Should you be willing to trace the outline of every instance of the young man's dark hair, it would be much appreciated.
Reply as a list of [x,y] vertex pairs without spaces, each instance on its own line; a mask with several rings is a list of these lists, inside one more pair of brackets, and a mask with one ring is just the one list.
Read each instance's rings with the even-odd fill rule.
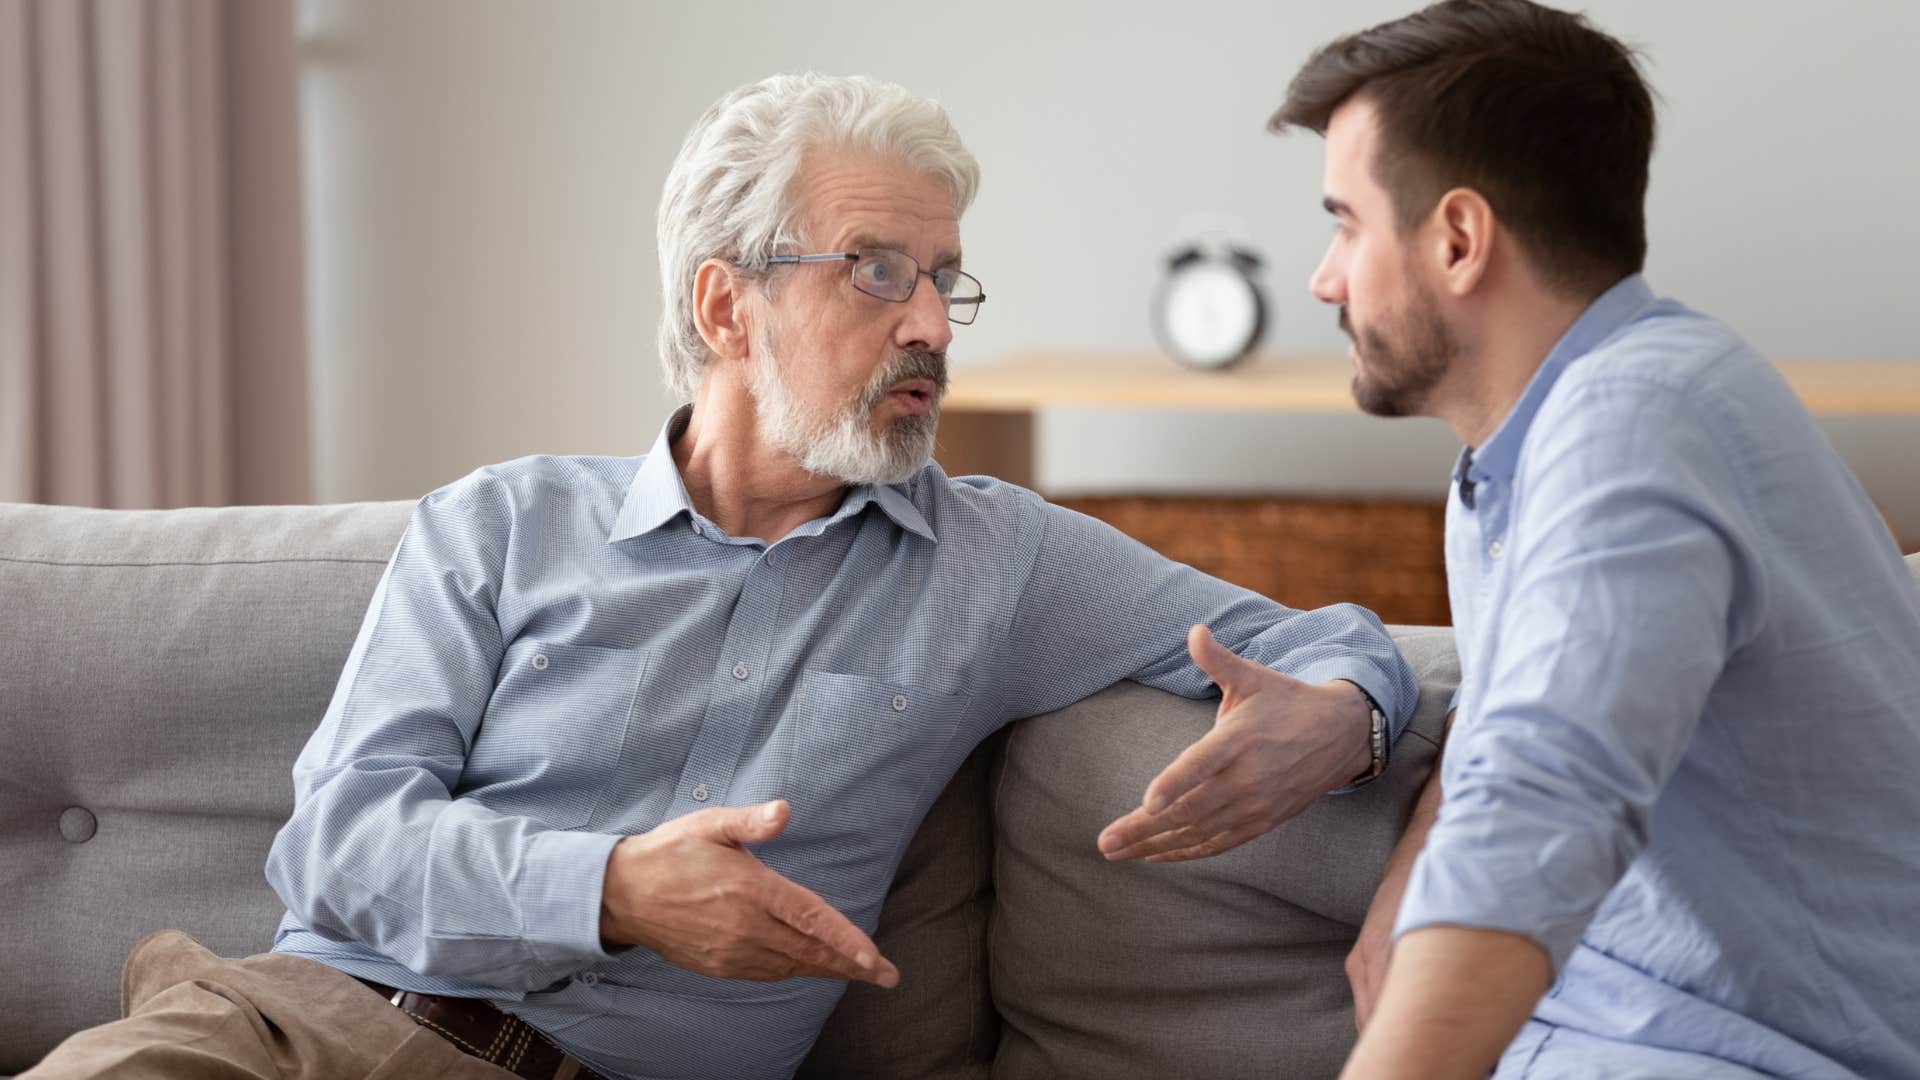
[[1378,111],[1382,140],[1374,177],[1390,193],[1402,232],[1422,222],[1444,191],[1469,186],[1484,196],[1548,285],[1570,294],[1593,294],[1643,267],[1647,241],[1643,205],[1655,128],[1653,98],[1638,72],[1634,52],[1576,15],[1521,0],[1445,0],[1406,17],[1336,40],[1313,54],[1289,86],[1286,100],[1270,121],[1273,131],[1302,126],[1323,135],[1333,111],[1348,100],[1362,96]]

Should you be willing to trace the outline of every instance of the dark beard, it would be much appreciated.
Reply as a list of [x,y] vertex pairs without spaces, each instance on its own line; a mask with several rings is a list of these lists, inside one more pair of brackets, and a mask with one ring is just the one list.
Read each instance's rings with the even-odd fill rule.
[[1362,363],[1351,384],[1356,403],[1365,413],[1385,417],[1402,417],[1422,414],[1432,389],[1447,372],[1454,357],[1461,351],[1458,340],[1439,314],[1430,293],[1419,290],[1405,311],[1392,321],[1393,343],[1381,326],[1368,327],[1355,337],[1345,306],[1340,311],[1340,328],[1355,340]]

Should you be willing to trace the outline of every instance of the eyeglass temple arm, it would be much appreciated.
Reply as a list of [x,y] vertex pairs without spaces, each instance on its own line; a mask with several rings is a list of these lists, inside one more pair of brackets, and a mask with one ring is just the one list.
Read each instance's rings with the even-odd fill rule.
[[859,257],[857,253],[841,253],[806,255],[771,256],[766,260],[770,264],[814,263],[821,262],[857,261]]

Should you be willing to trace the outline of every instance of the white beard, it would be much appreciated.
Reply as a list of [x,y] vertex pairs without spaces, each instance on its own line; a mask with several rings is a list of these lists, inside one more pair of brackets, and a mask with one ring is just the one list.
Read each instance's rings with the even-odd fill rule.
[[876,373],[857,400],[824,416],[814,414],[797,398],[770,346],[770,335],[762,334],[756,345],[757,359],[750,364],[748,386],[762,437],[775,450],[794,460],[806,471],[853,485],[902,483],[916,474],[932,457],[939,410],[938,395],[929,414],[898,417],[882,435],[873,431],[872,412],[894,385],[913,374],[901,371],[911,357],[899,353]]

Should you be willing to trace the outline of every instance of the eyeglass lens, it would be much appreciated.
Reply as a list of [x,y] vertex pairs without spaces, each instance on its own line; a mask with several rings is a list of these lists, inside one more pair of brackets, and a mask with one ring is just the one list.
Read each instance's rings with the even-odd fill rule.
[[[916,260],[904,253],[888,249],[861,249],[852,267],[852,284],[863,292],[888,301],[903,302],[910,298],[922,272]],[[928,272],[952,322],[965,325],[973,322],[983,297],[983,290],[978,280],[960,270],[948,267]]]

